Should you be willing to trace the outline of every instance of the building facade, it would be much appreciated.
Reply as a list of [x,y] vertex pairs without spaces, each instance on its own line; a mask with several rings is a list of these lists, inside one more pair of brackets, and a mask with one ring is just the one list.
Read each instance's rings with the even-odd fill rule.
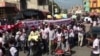
[[83,0],[84,10],[88,12],[99,12],[100,14],[100,0]]
[[[0,0],[0,19],[1,17],[8,17],[5,14],[7,14],[7,13],[4,13],[11,10],[8,10],[8,7],[9,7],[9,9],[11,9],[11,8],[14,9],[14,11],[12,10],[11,11],[13,11],[13,12],[17,10],[17,11],[25,10],[25,9],[36,9],[36,10],[44,11],[44,12],[49,12],[49,9],[48,9],[48,0]],[[8,14],[10,14],[11,13],[12,14],[15,14],[11,12],[9,13]],[[13,5],[15,5],[14,7]],[[7,10],[5,11],[5,9]],[[13,8],[12,7],[13,7]]]
[[100,0],[90,0],[90,10],[93,12],[100,12]]
[[84,10],[84,11],[89,12],[90,12],[90,4],[89,0],[83,0]]
[[14,3],[10,3],[5,0],[4,2],[4,0],[0,0],[0,18],[6,18],[12,16],[14,16],[17,12],[16,4]]
[[24,9],[35,9],[43,11],[48,11],[48,0],[42,0],[44,1],[38,0],[4,0],[7,2],[11,3],[15,3],[17,7],[19,10]]

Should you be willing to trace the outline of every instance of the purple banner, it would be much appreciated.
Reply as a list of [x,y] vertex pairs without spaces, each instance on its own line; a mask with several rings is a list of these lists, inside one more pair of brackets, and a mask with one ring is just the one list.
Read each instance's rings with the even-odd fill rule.
[[44,22],[49,23],[60,25],[62,24],[66,24],[66,25],[71,23],[71,19],[62,19],[60,20],[24,20],[22,21],[25,25],[29,27],[32,26],[38,26]]
[[44,22],[49,23],[58,24],[56,25],[66,24],[66,25],[71,23],[72,20],[70,19],[62,19],[60,20],[44,20]]

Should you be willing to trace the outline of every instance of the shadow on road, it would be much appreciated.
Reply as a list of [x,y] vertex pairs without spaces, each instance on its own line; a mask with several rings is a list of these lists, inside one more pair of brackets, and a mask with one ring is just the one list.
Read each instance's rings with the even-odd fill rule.
[[71,55],[75,54],[77,52],[72,50],[71,51]]

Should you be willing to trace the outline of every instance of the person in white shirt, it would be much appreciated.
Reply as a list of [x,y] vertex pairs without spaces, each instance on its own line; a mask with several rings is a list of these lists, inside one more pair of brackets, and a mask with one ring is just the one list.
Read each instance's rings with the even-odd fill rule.
[[52,46],[52,42],[54,41],[56,33],[56,30],[54,29],[54,25],[50,25],[50,29],[48,34],[49,40],[49,53],[52,53],[53,50],[51,46]]
[[9,44],[9,48],[10,46],[9,50],[9,54],[12,56],[18,56],[18,54],[19,56],[18,51],[14,44],[15,44],[15,43],[14,39],[10,39]]
[[19,36],[20,41],[25,41],[26,33],[22,33],[20,37]]
[[0,33],[0,44],[1,42],[3,46],[4,43],[4,39],[2,35],[2,33]]
[[78,33],[78,45],[81,46],[83,45],[83,37],[84,39],[83,29],[80,27],[79,26]]
[[1,48],[0,51],[0,56],[3,56],[3,52]]
[[68,39],[68,29],[64,29],[63,32],[64,37],[65,35],[65,39]]
[[77,31],[77,26],[75,24],[73,27],[74,32],[75,31]]
[[24,50],[25,46],[26,34],[25,32],[22,32],[19,38],[21,46],[21,49],[25,51],[25,48]]
[[4,56],[4,55],[2,47],[2,43],[0,43],[0,56]]
[[10,52],[12,56],[16,56],[17,50],[15,47],[11,47],[10,50]]
[[73,29],[70,30],[70,31],[68,40],[71,47],[74,46],[74,39],[75,35]]
[[92,49],[91,56],[99,56],[100,52],[100,36],[99,34],[95,40],[94,38]]
[[84,22],[90,21],[91,24],[92,22],[92,20],[89,16],[84,18]]
[[57,43],[57,47],[61,47],[61,44],[62,40],[61,40],[63,35],[62,34],[61,29],[57,29],[59,30],[56,32]]
[[15,37],[16,42],[17,41],[19,37],[20,37],[22,32],[21,31],[17,31]]
[[16,46],[17,48],[22,50],[21,47],[22,47],[21,42],[22,44],[21,40],[24,38],[22,36],[21,38],[22,32],[20,29],[19,31],[17,31],[15,36]]
[[49,30],[47,28],[43,27],[44,28],[40,29],[40,32],[42,36],[42,39],[47,39],[48,37]]
[[93,21],[93,27],[97,26],[97,21]]
[[64,51],[66,52],[70,52],[70,49],[68,39],[68,31],[66,27],[63,32],[65,39],[65,46]]
[[54,30],[49,30],[49,40],[54,40],[55,38],[55,30],[53,29]]
[[42,30],[41,28],[40,31],[41,35],[43,44],[44,46],[44,52],[48,52],[48,37],[49,29],[47,27],[43,26]]

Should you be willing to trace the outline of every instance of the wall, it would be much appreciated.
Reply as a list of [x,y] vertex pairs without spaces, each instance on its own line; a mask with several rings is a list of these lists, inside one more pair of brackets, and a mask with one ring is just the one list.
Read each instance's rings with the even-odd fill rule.
[[[40,6],[38,4],[38,0],[27,0],[27,9],[36,9],[44,11],[50,11],[48,9],[48,5]],[[20,6],[20,0],[0,0],[0,2],[3,1],[11,3],[15,3],[18,9],[20,10],[21,9]]]
[[90,5],[89,0],[84,0],[83,2],[84,6],[84,10],[88,12],[90,11],[90,8],[89,3]]
[[99,12],[100,12],[100,0],[97,0],[97,3],[93,3],[93,0],[90,0],[90,4],[91,12],[96,12],[94,11]]
[[27,2],[27,8],[30,9],[35,9],[44,11],[48,11],[48,5],[43,5],[45,6],[40,5],[42,6],[38,5],[38,4],[37,0],[31,0]]
[[27,1],[27,8],[30,9],[38,9],[37,0],[31,0]]

